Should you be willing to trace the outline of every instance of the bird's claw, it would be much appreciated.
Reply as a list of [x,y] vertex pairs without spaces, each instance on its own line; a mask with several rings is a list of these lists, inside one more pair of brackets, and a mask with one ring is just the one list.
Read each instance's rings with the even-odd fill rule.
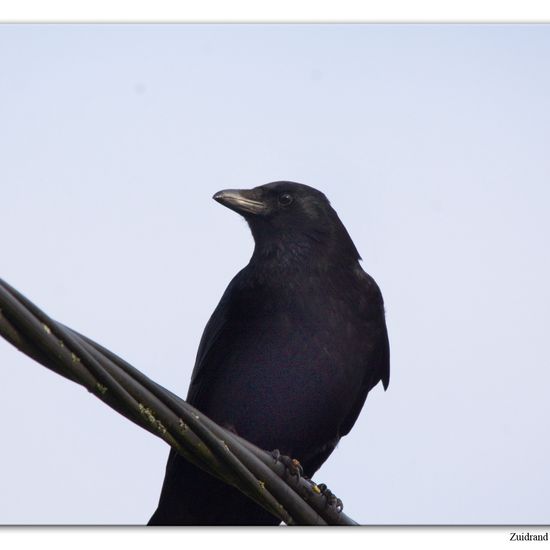
[[337,512],[340,513],[343,509],[343,504],[342,500],[336,497],[328,488],[326,484],[322,483],[317,486],[321,493],[325,496],[326,500],[326,505],[335,507]]
[[280,460],[281,454],[279,450],[278,449],[274,449],[271,453],[272,457],[274,458],[275,462],[278,462]]
[[286,468],[291,475],[296,476],[299,480],[303,475],[303,468],[298,460],[289,457],[285,455],[282,455],[278,449],[274,449],[271,454],[276,462],[281,462]]

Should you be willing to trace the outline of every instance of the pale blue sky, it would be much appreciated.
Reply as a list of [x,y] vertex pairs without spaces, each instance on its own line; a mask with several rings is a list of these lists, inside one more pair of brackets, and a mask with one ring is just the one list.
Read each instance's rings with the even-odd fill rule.
[[[215,191],[289,178],[325,191],[358,246],[366,270],[376,278],[385,296],[392,355],[392,377],[388,392],[373,390],[357,423],[316,476],[343,499],[347,513],[361,523],[548,523],[550,379],[547,333],[550,308],[549,216],[550,143],[550,26],[538,25],[107,25],[1,25],[0,32],[0,275],[57,319],[99,341],[172,390],[185,396],[200,333],[230,279],[248,261],[253,243],[243,220],[210,199]],[[77,386],[56,376],[0,341],[0,383],[5,423],[0,468],[0,523],[144,523],[156,507],[169,447],[118,415]]]

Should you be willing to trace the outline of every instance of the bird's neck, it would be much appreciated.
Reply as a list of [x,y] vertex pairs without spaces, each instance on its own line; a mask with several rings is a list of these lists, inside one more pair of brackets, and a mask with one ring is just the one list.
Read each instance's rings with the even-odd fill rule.
[[272,275],[277,274],[285,277],[291,274],[321,272],[326,272],[336,268],[357,263],[357,257],[353,254],[347,254],[333,247],[329,243],[317,241],[309,236],[288,234],[284,236],[279,236],[275,239],[263,239],[255,242],[255,246],[250,265],[257,271],[268,272]]

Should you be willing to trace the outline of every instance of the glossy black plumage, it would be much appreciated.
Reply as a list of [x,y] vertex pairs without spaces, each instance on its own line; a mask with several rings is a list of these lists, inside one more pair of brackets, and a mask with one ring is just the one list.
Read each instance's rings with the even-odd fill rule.
[[[376,283],[359,265],[359,255],[348,233],[324,195],[311,187],[291,182],[277,182],[245,191],[222,191],[213,198],[243,215],[249,224],[255,240],[255,249],[249,264],[232,280],[207,325],[200,343],[187,400],[214,420],[267,450],[277,449],[301,462],[306,475],[312,476],[334,449],[340,438],[348,433],[357,419],[369,391],[381,380],[386,389],[389,382],[389,349],[382,296]],[[277,524],[278,520],[250,501],[239,492],[197,469],[175,453],[171,451],[159,505],[149,524]]]

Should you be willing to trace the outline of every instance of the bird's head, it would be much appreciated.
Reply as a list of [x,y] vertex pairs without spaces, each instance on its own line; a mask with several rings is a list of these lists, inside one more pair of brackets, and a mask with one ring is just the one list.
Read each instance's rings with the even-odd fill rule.
[[250,226],[256,245],[256,253],[267,255],[273,252],[278,253],[293,252],[298,255],[305,256],[313,252],[318,256],[325,256],[329,254],[335,254],[355,261],[359,259],[359,255],[349,235],[329,201],[323,193],[309,186],[289,181],[278,181],[246,190],[229,189],[218,192],[213,197],[216,201],[242,215]]

